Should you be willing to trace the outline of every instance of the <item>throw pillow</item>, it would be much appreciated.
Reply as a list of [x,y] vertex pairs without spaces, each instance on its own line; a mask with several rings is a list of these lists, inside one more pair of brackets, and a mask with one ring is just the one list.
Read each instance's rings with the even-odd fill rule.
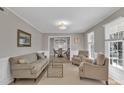
[[104,65],[105,59],[105,55],[101,53],[97,54],[97,60],[96,58],[97,62],[97,65]]
[[38,60],[39,59],[45,59],[45,56],[41,53],[37,53]]
[[18,62],[20,64],[26,64],[27,63],[26,60],[22,59],[19,59]]

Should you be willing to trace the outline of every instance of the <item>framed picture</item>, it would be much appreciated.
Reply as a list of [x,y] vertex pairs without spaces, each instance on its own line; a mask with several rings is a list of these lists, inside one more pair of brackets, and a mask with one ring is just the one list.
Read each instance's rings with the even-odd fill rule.
[[19,29],[17,31],[17,46],[20,47],[31,47],[31,34],[30,34]]

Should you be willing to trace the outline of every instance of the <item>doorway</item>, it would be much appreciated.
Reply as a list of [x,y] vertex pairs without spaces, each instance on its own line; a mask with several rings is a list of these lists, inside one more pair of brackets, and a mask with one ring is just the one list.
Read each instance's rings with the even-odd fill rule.
[[[68,58],[70,61],[70,54],[71,44],[70,40],[71,42],[71,37],[69,36],[49,36],[48,43],[49,56],[52,56],[63,57],[63,56]],[[55,56],[55,51],[59,51],[58,54],[57,52]],[[62,52],[60,52],[60,50],[61,49]],[[67,53],[69,54],[66,54]]]

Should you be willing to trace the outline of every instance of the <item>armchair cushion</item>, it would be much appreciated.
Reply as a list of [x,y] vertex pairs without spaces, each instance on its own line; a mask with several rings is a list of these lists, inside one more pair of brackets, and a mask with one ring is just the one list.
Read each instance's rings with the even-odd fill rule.
[[[95,69],[106,69],[106,67],[104,66],[95,65],[91,63],[84,62],[83,65],[85,65],[85,67],[88,66],[89,66]],[[88,68],[89,67],[87,67],[87,68]]]
[[81,61],[81,58],[77,56],[76,56],[72,58],[72,60],[79,61]]

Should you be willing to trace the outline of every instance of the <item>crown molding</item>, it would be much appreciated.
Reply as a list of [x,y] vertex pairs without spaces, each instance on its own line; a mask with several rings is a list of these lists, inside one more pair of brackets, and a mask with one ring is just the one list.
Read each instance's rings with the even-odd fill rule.
[[22,20],[26,23],[28,24],[36,30],[41,33],[42,33],[37,27],[32,24],[27,20],[21,16],[11,9],[7,7],[5,8],[7,9],[16,16]]

